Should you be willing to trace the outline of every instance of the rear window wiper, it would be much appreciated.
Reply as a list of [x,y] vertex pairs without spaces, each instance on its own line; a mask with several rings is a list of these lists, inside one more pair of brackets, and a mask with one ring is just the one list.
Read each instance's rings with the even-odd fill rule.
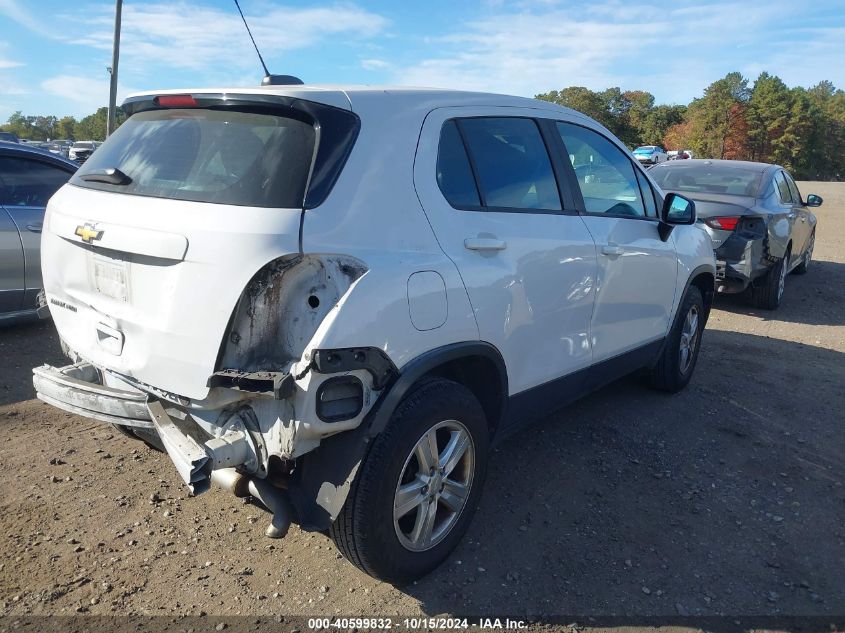
[[132,182],[132,178],[117,168],[107,168],[107,169],[91,172],[80,176],[81,179],[90,182],[99,182],[116,185],[127,185]]

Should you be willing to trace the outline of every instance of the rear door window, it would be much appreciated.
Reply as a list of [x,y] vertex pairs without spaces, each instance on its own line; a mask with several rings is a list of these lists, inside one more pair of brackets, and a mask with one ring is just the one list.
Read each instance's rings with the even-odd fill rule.
[[491,210],[502,209],[525,210],[562,210],[561,202],[556,180],[545,144],[535,121],[527,118],[509,117],[460,118],[458,125],[466,144],[477,181],[482,204]]
[[797,204],[802,203],[802,198],[796,184],[791,176],[788,173],[784,172],[783,173],[792,197],[793,202]]
[[790,190],[785,178],[783,172],[777,172],[774,178],[774,181],[780,202],[784,204],[792,204],[792,198]]
[[71,176],[71,172],[38,160],[6,156],[1,156],[0,161],[0,204],[9,207],[23,206],[32,207],[46,207],[48,201],[57,190],[68,181]]
[[[268,112],[197,109],[146,110],[132,116],[91,156],[71,182],[79,186],[136,195],[225,204],[262,207],[301,208],[313,159],[316,134],[312,122]],[[86,181],[83,176],[115,167],[132,179],[126,186]]]
[[442,126],[437,161],[437,181],[443,195],[453,207],[458,208],[479,207],[481,203],[470,163],[461,137],[454,120],[449,120]]

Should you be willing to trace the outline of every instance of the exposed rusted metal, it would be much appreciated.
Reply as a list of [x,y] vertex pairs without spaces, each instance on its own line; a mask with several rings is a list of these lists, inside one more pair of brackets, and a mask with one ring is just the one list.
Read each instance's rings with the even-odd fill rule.
[[352,258],[338,256],[296,255],[275,260],[260,270],[254,277],[242,295],[235,309],[230,330],[224,340],[224,346],[218,366],[219,370],[234,369],[240,372],[282,372],[301,358],[307,345],[323,320],[349,288],[367,270],[362,263]]

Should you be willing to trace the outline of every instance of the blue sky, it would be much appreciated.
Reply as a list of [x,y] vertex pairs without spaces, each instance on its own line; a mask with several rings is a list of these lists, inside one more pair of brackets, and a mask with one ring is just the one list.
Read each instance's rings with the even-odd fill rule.
[[[609,86],[648,90],[664,103],[685,103],[700,94],[705,85],[735,69],[754,79],[763,69],[780,76],[789,85],[811,86],[824,78],[845,89],[845,3],[841,0],[772,0],[718,1],[522,0],[326,1],[240,0],[271,71],[298,75],[309,83],[403,84],[476,89],[528,96],[576,84],[599,90]],[[0,0],[0,122],[17,109],[29,114],[86,115],[107,102],[114,6],[113,0]],[[161,88],[255,85],[263,74],[231,0],[125,0],[119,98],[133,91]]]

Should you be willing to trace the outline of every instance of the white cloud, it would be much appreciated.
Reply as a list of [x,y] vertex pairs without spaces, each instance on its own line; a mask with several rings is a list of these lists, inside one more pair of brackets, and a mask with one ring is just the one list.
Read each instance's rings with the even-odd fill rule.
[[43,36],[53,39],[59,39],[53,34],[47,28],[16,0],[0,0],[0,15],[4,15],[24,27]]
[[438,40],[448,55],[426,59],[396,74],[402,83],[501,91],[522,94],[532,94],[547,86],[590,84],[604,85],[614,80],[611,61],[636,54],[643,42],[658,39],[661,35],[660,24],[644,24],[634,31],[626,25],[588,19],[576,21],[566,12],[552,11],[539,13],[501,14],[470,23],[467,30],[449,35]]
[[[72,102],[74,113],[84,116],[94,113],[97,109],[108,105],[110,83],[108,79],[94,79],[89,77],[69,75],[59,75],[43,80],[40,85],[41,89],[45,92],[60,98],[66,102]],[[118,106],[127,94],[137,91],[132,88],[127,88],[119,84],[118,88],[117,99]]]
[[427,40],[426,49],[439,51],[395,69],[394,80],[403,84],[482,90],[530,96],[576,84],[599,90],[612,86],[651,90],[661,101],[684,103],[699,95],[706,85],[733,70],[756,74],[755,69],[764,68],[802,86],[817,79],[808,79],[808,68],[816,68],[836,83],[845,83],[842,29],[807,28],[805,33],[798,33],[795,24],[807,24],[806,9],[787,0],[750,0],[743,2],[633,4],[616,0],[605,0],[585,5],[542,0],[527,0],[516,6],[491,3],[485,16],[458,26],[454,32]]
[[384,60],[375,58],[369,59],[362,59],[360,62],[361,67],[366,70],[383,70],[388,69],[392,67],[391,63]]
[[[145,69],[165,67],[193,70],[216,70],[229,67],[254,69],[259,63],[239,16],[234,10],[222,10],[187,1],[169,3],[128,3],[124,6],[121,45],[121,67],[130,72],[144,75]],[[304,8],[279,7],[264,4],[264,11],[246,15],[257,43],[265,58],[292,50],[313,46],[327,39],[341,37],[345,39],[370,38],[382,32],[389,23],[384,17],[349,4]],[[113,11],[104,9],[93,17],[76,17],[83,25],[73,43],[111,51]]]
[[[9,55],[10,46],[6,42],[0,41],[0,70],[5,70],[24,66],[24,64],[13,59]],[[4,85],[2,89],[5,93],[6,89]],[[1,3],[4,0],[0,0]],[[2,12],[1,8],[0,12]]]

